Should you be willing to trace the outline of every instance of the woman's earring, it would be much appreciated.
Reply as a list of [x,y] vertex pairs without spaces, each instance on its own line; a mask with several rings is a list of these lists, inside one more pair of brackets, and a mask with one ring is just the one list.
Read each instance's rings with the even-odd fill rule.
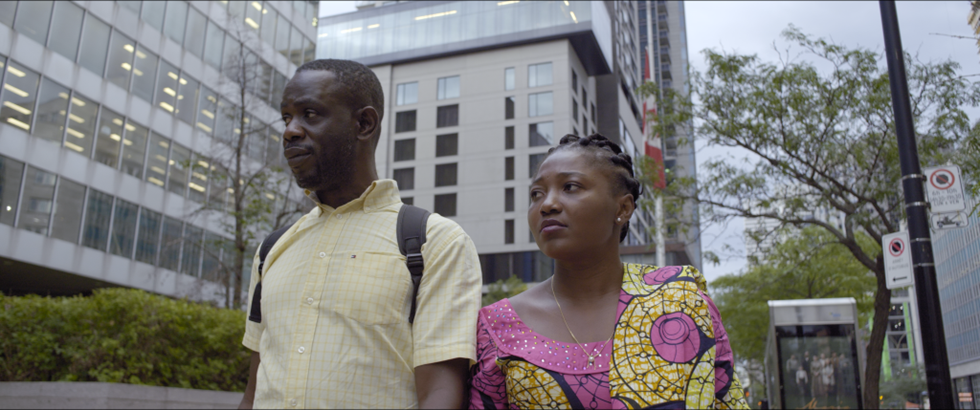
[[621,218],[619,217],[617,217],[617,222],[621,222]]

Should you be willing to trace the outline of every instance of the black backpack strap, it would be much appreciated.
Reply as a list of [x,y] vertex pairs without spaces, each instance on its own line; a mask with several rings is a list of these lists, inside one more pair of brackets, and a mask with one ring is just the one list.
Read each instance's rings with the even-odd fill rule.
[[421,251],[422,246],[427,240],[425,235],[427,220],[430,215],[429,211],[411,205],[403,204],[399,212],[397,223],[397,234],[400,252],[406,257],[406,264],[410,272],[413,286],[412,304],[409,317],[409,323],[413,323],[417,307],[417,296],[424,268],[424,262]]
[[292,225],[287,225],[274,231],[267,236],[262,243],[259,250],[259,260],[258,271],[259,279],[254,290],[249,313],[248,320],[258,323],[262,322],[261,307],[261,296],[262,276],[265,259],[272,248],[278,240]]

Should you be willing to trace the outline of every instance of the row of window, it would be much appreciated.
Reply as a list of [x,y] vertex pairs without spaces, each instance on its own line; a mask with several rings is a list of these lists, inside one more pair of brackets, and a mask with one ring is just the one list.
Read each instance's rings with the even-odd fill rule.
[[[0,95],[0,121],[19,127],[42,139],[54,142],[91,159],[202,204],[213,203],[218,210],[225,204],[225,190],[234,190],[227,186],[227,171],[209,163],[209,159],[105,107],[79,94],[21,66],[0,56],[0,68],[6,66],[3,91]],[[265,161],[279,163],[283,162],[279,133],[272,127],[246,117],[245,122],[256,126],[248,131],[243,150],[245,155],[261,163]],[[231,136],[240,132],[229,116],[218,115],[218,136]],[[216,101],[213,95],[202,94],[202,101]]]
[[[552,63],[548,62],[528,66],[528,87],[538,87],[552,84]],[[442,100],[460,97],[460,76],[454,76],[442,77],[437,79],[437,99]],[[414,104],[418,102],[418,81],[413,82],[403,83],[396,85],[396,106]],[[515,86],[515,72],[513,67],[505,68],[505,90],[513,90]]]
[[174,271],[211,280],[216,279],[221,261],[233,252],[231,242],[214,233],[85,186],[55,174],[44,171],[0,155],[0,223],[40,234]]
[[[434,187],[456,186],[458,183],[458,163],[435,164],[435,176]],[[392,178],[396,181],[400,191],[405,191],[414,190],[415,174],[415,167],[406,167],[392,170]],[[528,175],[533,176],[544,159],[547,154],[545,153],[529,155],[529,162]],[[505,163],[504,180],[515,180],[515,161],[513,156],[504,157]],[[511,202],[510,208],[514,207]],[[512,197],[513,193],[508,194]]]
[[[529,136],[528,145],[532,147],[553,145],[555,141],[554,134],[554,122],[529,123]],[[458,133],[436,135],[436,157],[441,157],[458,155],[459,140]],[[393,162],[416,160],[416,138],[395,140]],[[505,150],[514,149],[515,126],[505,126]]]

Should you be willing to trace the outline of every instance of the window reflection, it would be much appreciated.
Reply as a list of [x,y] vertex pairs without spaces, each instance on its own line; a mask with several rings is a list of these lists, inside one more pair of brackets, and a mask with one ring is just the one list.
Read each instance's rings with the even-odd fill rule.
[[190,165],[190,181],[188,184],[188,199],[196,202],[200,204],[206,203],[206,191],[208,184],[208,177],[207,175],[210,165],[206,158],[194,153]]
[[185,1],[168,1],[166,9],[166,18],[163,32],[170,38],[178,44],[183,44],[188,5]]
[[548,146],[553,145],[554,137],[554,129],[553,122],[545,122],[541,123],[529,124],[529,146]]
[[148,151],[146,175],[145,180],[160,187],[164,187],[167,179],[168,158],[170,149],[170,140],[151,131],[150,142],[148,146]]
[[143,171],[144,157],[146,150],[146,143],[148,135],[148,129],[140,125],[128,121],[125,125],[125,133],[123,143],[123,155],[121,167],[122,171],[135,177],[142,179]]
[[65,122],[69,101],[69,96],[70,90],[54,82],[47,78],[43,78],[39,92],[38,113],[35,125],[34,135],[42,139],[61,145],[65,129]]
[[154,84],[158,62],[158,57],[141,46],[135,50],[135,67],[133,71],[133,84],[131,92],[148,102],[153,101],[153,92]]
[[263,12],[261,27],[261,39],[270,45],[275,45],[276,23],[278,19],[279,15],[275,10],[266,7]]
[[552,84],[552,63],[545,63],[530,65],[528,67],[528,87],[534,87],[550,85]]
[[270,126],[266,130],[268,137],[266,142],[267,144],[265,160],[267,164],[278,164],[284,162],[284,157],[280,150],[282,149],[281,134],[276,129]]
[[277,22],[276,30],[275,49],[285,57],[289,58],[290,34],[291,26],[285,16],[286,15],[280,15]]
[[185,228],[184,237],[184,244],[181,262],[181,267],[180,272],[195,277],[199,276],[201,250],[201,242],[203,239],[203,229],[187,224]]
[[141,19],[159,31],[162,31],[163,27],[163,21],[165,14],[165,8],[168,2],[158,1],[145,1],[143,2]]
[[110,34],[110,27],[89,13],[86,15],[79,55],[78,64],[102,77],[103,72],[104,72]]
[[25,1],[19,2],[19,7],[14,24],[14,29],[24,35],[32,39],[42,45],[46,44],[45,40],[47,35],[53,2],[49,1]]
[[198,101],[199,82],[182,74],[179,82],[179,90],[176,99],[176,114],[178,118],[189,124],[194,124],[195,113],[196,111],[195,106]]
[[553,114],[553,103],[552,99],[553,95],[552,92],[545,92],[543,93],[529,94],[529,116],[532,117],[549,115]]
[[196,127],[210,135],[213,131],[217,109],[216,107],[218,101],[214,92],[205,87],[201,87],[199,102],[198,106],[200,113],[197,117]]
[[13,21],[15,14],[16,7],[18,2],[14,1],[0,1],[0,23],[9,27],[13,26]]
[[[172,65],[165,61],[161,61],[159,73],[157,77],[157,91],[154,104],[170,113],[174,113],[175,109],[175,101],[177,93],[179,76],[179,70]],[[186,79],[181,81],[186,84]]]
[[303,50],[305,38],[301,34],[294,26],[291,30],[290,50],[289,59],[294,65],[298,66],[302,65],[304,52]]
[[99,129],[96,145],[95,154],[95,160],[112,168],[117,168],[122,141],[124,118],[120,115],[107,109],[103,106],[101,110]]
[[505,68],[505,90],[513,90],[515,87],[515,70],[513,67]]
[[85,187],[82,185],[66,179],[62,177],[58,183],[57,193],[52,225],[51,237],[63,240],[72,243],[78,243],[82,220],[82,210],[84,209]]
[[92,101],[87,99],[75,92],[71,98],[66,139],[64,145],[68,148],[81,154],[86,157],[90,156],[95,137],[96,125],[98,110],[98,105]]
[[223,43],[224,41],[224,31],[219,28],[215,22],[211,21],[208,22],[205,47],[204,59],[208,64],[217,69],[221,69]]
[[[105,78],[125,90],[129,89],[128,85],[134,57],[135,47],[134,41],[117,31],[113,29],[108,63]],[[154,2],[146,2],[149,4]]]
[[161,238],[159,262],[160,267],[174,271],[178,271],[180,256],[182,232],[182,222],[164,215],[163,229]]
[[56,178],[55,174],[46,172],[28,165],[24,188],[21,198],[21,210],[17,225],[18,228],[44,235],[48,233],[49,222],[52,211]]
[[184,48],[199,58],[203,57],[206,34],[207,18],[191,6],[188,11],[186,29],[184,37]]
[[51,26],[50,42],[48,47],[54,51],[68,58],[69,60],[74,61],[79,44],[79,37],[82,25],[83,11],[80,7],[70,2],[57,2],[54,7],[53,20]]
[[156,265],[156,259],[159,242],[159,238],[162,219],[162,215],[156,212],[151,211],[144,207],[140,211],[138,235],[135,256],[135,260],[153,265]]
[[173,146],[169,162],[169,182],[167,188],[169,191],[181,196],[185,196],[188,177],[188,168],[190,164],[190,155],[191,153],[189,149],[178,144],[173,144]]
[[138,207],[137,205],[117,198],[115,202],[114,212],[114,216],[112,224],[112,233],[109,250],[113,254],[131,259],[133,253],[136,230]]
[[24,163],[6,157],[0,156],[0,223],[9,225],[13,225],[16,212],[18,207],[17,201],[24,170]]
[[90,189],[86,208],[83,241],[84,246],[103,251],[106,251],[113,198],[109,195],[92,189]]
[[418,82],[398,84],[396,92],[396,105],[416,104],[418,100]]
[[6,74],[4,78],[2,107],[0,107],[0,121],[30,132],[36,97],[36,93],[40,76],[32,71],[10,60],[7,66]]
[[437,86],[437,99],[440,100],[452,98],[458,98],[460,95],[460,89],[459,76],[439,78]]

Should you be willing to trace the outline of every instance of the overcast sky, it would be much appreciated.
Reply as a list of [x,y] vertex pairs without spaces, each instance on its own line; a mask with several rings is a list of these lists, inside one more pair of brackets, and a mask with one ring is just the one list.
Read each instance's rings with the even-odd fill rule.
[[[882,51],[884,46],[878,2],[870,1],[815,2],[785,1],[738,2],[730,1],[694,1],[685,3],[689,61],[694,70],[702,70],[706,64],[700,51],[708,48],[743,54],[756,54],[763,60],[776,61],[778,57],[773,47],[773,41],[783,51],[788,44],[779,36],[791,23],[805,33],[851,47],[859,47]],[[901,1],[896,3],[903,47],[925,61],[939,61],[951,59],[960,63],[964,74],[980,73],[980,55],[975,41],[930,34],[935,33],[964,36],[973,36],[967,17],[970,9],[969,0],[943,2],[933,1]],[[744,251],[742,220],[735,220],[724,229],[717,227],[706,227],[702,242],[703,250],[719,253],[724,259],[720,266],[705,265],[703,270],[708,280],[721,275],[740,271],[745,265],[744,255],[723,254],[721,250],[725,243]],[[320,1],[320,16],[326,16],[356,11],[352,1]],[[719,151],[698,144],[698,162],[720,155]]]

